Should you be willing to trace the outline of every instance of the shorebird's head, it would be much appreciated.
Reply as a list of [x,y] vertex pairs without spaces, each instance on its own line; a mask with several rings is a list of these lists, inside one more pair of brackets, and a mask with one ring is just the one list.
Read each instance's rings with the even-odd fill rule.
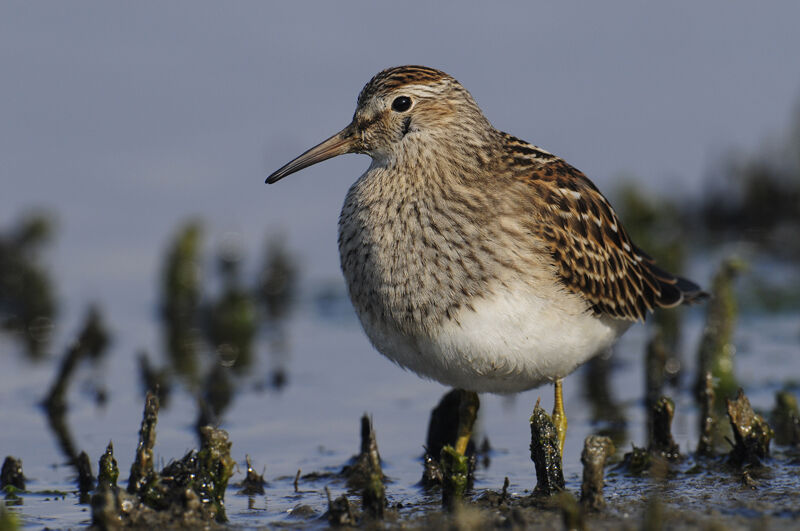
[[265,182],[273,183],[292,173],[327,159],[346,153],[362,153],[370,155],[377,163],[388,163],[396,160],[413,148],[417,154],[421,145],[428,146],[431,155],[435,155],[437,144],[456,146],[460,149],[476,144],[481,132],[491,130],[490,125],[467,90],[456,80],[444,72],[423,66],[402,66],[384,70],[372,78],[361,91],[352,122],[341,131],[296,158],[269,176]]

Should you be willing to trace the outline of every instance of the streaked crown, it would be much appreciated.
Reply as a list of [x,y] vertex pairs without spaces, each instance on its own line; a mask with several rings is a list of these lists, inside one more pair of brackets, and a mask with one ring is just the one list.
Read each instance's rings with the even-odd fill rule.
[[378,73],[364,86],[358,97],[358,106],[364,105],[369,99],[378,94],[386,94],[407,85],[421,85],[438,84],[444,81],[461,86],[456,80],[444,72],[428,67],[416,65],[408,65],[389,68]]

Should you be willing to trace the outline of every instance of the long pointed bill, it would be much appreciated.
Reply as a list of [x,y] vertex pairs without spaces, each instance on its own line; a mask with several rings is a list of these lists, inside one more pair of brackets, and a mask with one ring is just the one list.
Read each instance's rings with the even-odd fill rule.
[[305,152],[273,173],[266,179],[266,183],[270,184],[274,183],[287,176],[300,170],[333,157],[353,151],[357,137],[353,134],[355,129],[350,124],[349,126],[321,143]]

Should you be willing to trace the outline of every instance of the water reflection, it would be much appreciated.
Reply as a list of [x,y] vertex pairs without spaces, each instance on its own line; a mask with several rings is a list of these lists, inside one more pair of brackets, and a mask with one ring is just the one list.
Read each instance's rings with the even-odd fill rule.
[[286,330],[288,319],[293,309],[297,291],[297,282],[299,271],[297,263],[289,253],[283,237],[274,235],[267,242],[257,288],[258,299],[265,314],[265,321],[270,353],[269,384],[273,389],[280,391],[288,382],[288,371],[289,345]]
[[66,415],[68,407],[66,397],[68,388],[80,363],[87,359],[95,365],[106,355],[110,337],[98,308],[92,307],[88,310],[82,330],[78,337],[66,351],[61,361],[58,373],[47,395],[42,404],[45,410],[50,428],[54,434],[62,452],[66,457],[69,464],[75,467],[82,498],[94,486],[87,453],[78,450],[71,432]]
[[28,356],[34,359],[42,359],[46,354],[53,328],[56,310],[56,303],[51,280],[47,270],[41,265],[40,256],[42,248],[51,238],[53,230],[53,222],[49,215],[36,213],[24,217],[17,222],[15,227],[0,235],[0,329],[10,332],[21,341]]
[[597,427],[596,433],[602,435],[610,437],[617,448],[622,448],[628,437],[627,430],[627,422],[624,406],[615,398],[611,385],[611,373],[615,367],[611,350],[598,356],[588,362],[586,368],[583,372],[584,384],[584,398],[591,408],[591,420]]
[[172,387],[170,369],[167,367],[157,368],[152,365],[149,354],[145,351],[141,351],[138,355],[140,379],[142,385],[143,397],[149,391],[157,395],[159,402],[163,407],[167,407]]
[[197,358],[200,339],[200,304],[202,277],[200,263],[200,249],[202,242],[202,230],[199,221],[191,221],[182,226],[167,250],[161,284],[162,300],[162,316],[167,352],[174,371],[183,378],[191,388],[196,384],[198,375]]
[[205,426],[219,426],[224,411],[232,404],[234,396],[234,385],[229,367],[218,363],[211,366],[199,394],[198,401],[198,417],[195,426],[198,431]]
[[[254,350],[259,330],[264,332],[269,350],[269,369],[268,386],[279,391],[288,381],[287,370],[290,348],[285,329],[292,312],[296,291],[298,268],[282,237],[276,236],[267,241],[262,264],[254,282],[248,282],[243,273],[246,260],[246,252],[240,235],[232,232],[224,235],[215,257],[215,275],[211,278],[203,272],[203,231],[200,221],[192,220],[180,227],[167,249],[162,280],[162,321],[171,370],[156,370],[145,355],[140,358],[141,373],[147,389],[154,389],[155,384],[168,390],[170,374],[178,375],[196,398],[198,406],[197,426],[218,425],[235,398],[237,388],[241,380],[248,378],[257,362]],[[218,294],[209,295],[210,285],[219,285]]]
[[207,340],[216,355],[216,363],[223,367],[230,368],[238,374],[243,374],[252,364],[252,356],[253,342],[258,325],[254,298],[252,293],[243,286],[240,273],[243,252],[240,246],[233,243],[228,237],[227,244],[220,249],[217,258],[217,265],[222,284],[222,291],[217,299],[209,303],[205,313],[204,330]]

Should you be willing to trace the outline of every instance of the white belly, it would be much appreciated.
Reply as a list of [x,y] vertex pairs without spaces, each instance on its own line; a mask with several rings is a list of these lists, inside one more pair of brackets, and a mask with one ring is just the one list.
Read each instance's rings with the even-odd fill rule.
[[376,348],[394,362],[421,375],[454,387],[479,392],[508,393],[523,391],[564,377],[595,355],[609,347],[632,323],[605,317],[597,317],[586,310],[586,305],[575,296],[562,293],[556,298],[532,293],[528,285],[520,285],[518,289],[495,291],[492,295],[472,300],[472,309],[462,308],[455,317],[432,331],[412,336],[378,323],[365,314],[360,316],[364,329]]

